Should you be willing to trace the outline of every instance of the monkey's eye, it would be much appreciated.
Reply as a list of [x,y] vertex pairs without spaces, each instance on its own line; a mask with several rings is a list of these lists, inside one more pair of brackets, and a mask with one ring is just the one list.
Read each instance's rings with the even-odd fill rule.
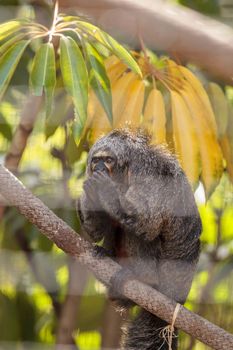
[[105,163],[109,164],[109,165],[114,163],[114,159],[110,157],[108,157],[105,159]]
[[97,157],[93,158],[92,157],[92,162],[93,164],[97,164],[99,162],[99,158]]

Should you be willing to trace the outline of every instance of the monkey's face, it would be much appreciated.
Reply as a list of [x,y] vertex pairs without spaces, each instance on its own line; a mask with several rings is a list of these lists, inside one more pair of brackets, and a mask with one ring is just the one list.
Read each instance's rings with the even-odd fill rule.
[[128,145],[128,137],[121,132],[115,131],[99,139],[92,147],[89,153],[87,164],[87,175],[88,177],[92,176],[95,172],[101,172],[106,174],[111,177],[113,181],[119,184],[127,187],[128,183],[128,173],[129,165],[131,158],[131,153],[130,148]]
[[114,171],[116,167],[116,157],[113,153],[105,151],[99,151],[95,153],[92,156],[90,164],[90,170],[91,174],[95,173],[96,172],[102,172],[112,177],[114,173]]

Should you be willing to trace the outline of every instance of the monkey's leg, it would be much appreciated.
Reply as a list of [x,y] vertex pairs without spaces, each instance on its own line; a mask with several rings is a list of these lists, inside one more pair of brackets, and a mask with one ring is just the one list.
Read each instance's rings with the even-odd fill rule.
[[[129,325],[125,330],[124,335],[122,341],[122,350],[169,350],[168,340],[165,336],[165,332],[162,332],[168,324],[166,321],[161,320],[161,319],[145,310],[141,310],[139,314]],[[172,350],[177,350],[177,331],[175,328],[174,334],[172,340]]]
[[131,279],[135,279],[136,278],[133,273],[129,269],[123,268],[120,270],[111,278],[110,283],[109,292],[108,290],[109,297],[112,301],[116,301],[119,306],[124,308],[128,308],[134,305],[135,305],[133,301],[130,300],[122,294],[122,291],[124,283]]

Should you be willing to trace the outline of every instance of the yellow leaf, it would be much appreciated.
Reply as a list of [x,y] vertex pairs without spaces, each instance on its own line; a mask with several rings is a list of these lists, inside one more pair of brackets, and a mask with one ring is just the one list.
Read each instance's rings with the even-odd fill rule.
[[217,128],[215,118],[211,104],[207,94],[202,84],[199,80],[190,70],[185,67],[180,65],[179,68],[180,71],[183,75],[186,80],[187,84],[186,85],[192,89],[194,94],[196,95],[196,97],[202,105],[205,110],[205,118],[206,118],[208,122],[209,128],[211,128],[215,134],[216,136],[217,134]]
[[114,128],[119,127],[123,114],[128,102],[129,97],[128,97],[131,93],[131,88],[133,83],[138,80],[138,76],[133,72],[129,72],[124,75],[114,83],[112,88],[113,104],[113,122]]
[[213,109],[217,125],[218,133],[219,138],[221,138],[225,133],[227,127],[228,117],[228,103],[224,93],[222,89],[215,83],[210,83],[209,82],[208,87],[207,89],[209,96]]
[[203,102],[199,95],[194,90],[192,87],[187,85],[185,90],[180,91],[190,111],[196,130],[199,143],[200,152],[201,156],[201,163],[202,171],[201,176],[204,186],[207,199],[218,184],[220,180],[223,170],[223,166],[222,153],[219,145],[217,139],[215,131],[210,123],[209,116],[207,108],[203,108]]
[[139,79],[135,75],[136,79],[131,80],[131,81],[126,92],[125,90],[124,102],[125,101],[123,108],[122,113],[118,114],[118,118],[116,118],[116,122],[115,127],[122,127],[129,126],[133,128],[140,126],[142,110],[144,101],[145,86],[143,80]]
[[112,55],[105,60],[105,66],[108,76],[110,80],[111,84],[114,84],[116,80],[118,80],[125,71],[126,71],[127,67],[123,62],[119,60],[116,56]]
[[[112,88],[112,97],[113,119],[114,129],[117,124],[120,117],[121,117],[127,102],[127,94],[129,90],[129,86],[131,81],[137,80],[137,76],[134,72],[130,72],[125,74],[113,83]],[[91,143],[95,142],[99,137],[105,134],[111,130],[113,126],[110,123],[104,110],[101,105],[97,99],[95,100],[92,96],[92,107],[90,104],[90,114],[92,111],[91,122],[91,134],[90,139]]]
[[163,97],[161,93],[158,89],[153,88],[149,94],[146,103],[144,113],[143,124],[145,128],[152,136],[152,141],[151,139],[152,144],[157,144],[166,143],[166,118],[165,107]]
[[175,146],[176,153],[180,161],[181,165],[189,180],[194,189],[198,183],[200,172],[200,155],[198,142],[197,135],[193,121],[192,116],[188,107],[180,94],[174,91],[171,91],[172,111],[173,131],[173,135]]
[[233,183],[233,148],[231,147],[231,143],[227,135],[225,135],[220,138],[220,143],[224,158],[225,158],[226,162],[226,166],[229,176],[230,179]]

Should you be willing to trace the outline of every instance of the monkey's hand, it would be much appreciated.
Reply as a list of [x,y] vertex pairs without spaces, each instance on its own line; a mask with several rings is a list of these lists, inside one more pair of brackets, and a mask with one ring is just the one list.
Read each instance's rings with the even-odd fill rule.
[[91,237],[94,242],[102,240],[107,234],[108,236],[112,229],[110,220],[102,206],[98,195],[96,183],[93,178],[94,177],[89,177],[85,182],[83,188],[84,188],[84,192],[82,196],[78,202],[78,212],[81,219],[82,226],[87,234]]
[[93,177],[89,177],[84,183],[83,187],[85,195],[85,205],[87,210],[94,211],[94,212],[101,211],[98,193],[97,192],[96,185],[94,180]]
[[115,218],[115,214],[119,211],[120,205],[119,196],[120,194],[118,189],[116,185],[109,176],[101,172],[97,172],[90,178],[92,187],[96,192],[97,193],[100,205],[104,210],[107,213],[114,218]]

